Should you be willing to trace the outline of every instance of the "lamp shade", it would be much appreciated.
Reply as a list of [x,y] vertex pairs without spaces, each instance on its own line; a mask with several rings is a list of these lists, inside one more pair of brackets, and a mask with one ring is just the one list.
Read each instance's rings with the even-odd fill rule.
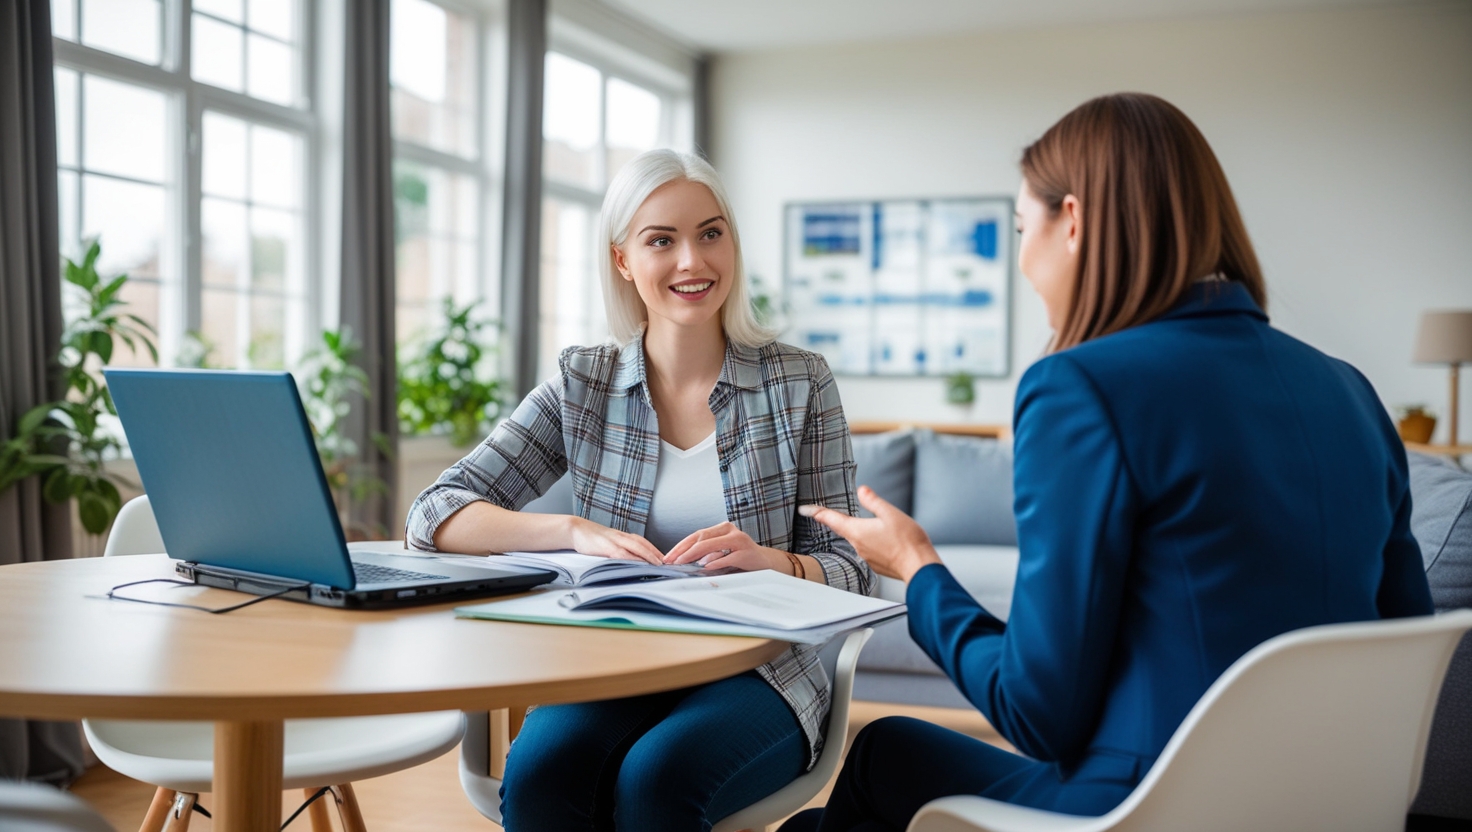
[[1462,363],[1472,363],[1472,310],[1438,310],[1424,312],[1420,321],[1413,361],[1419,363],[1455,364]]

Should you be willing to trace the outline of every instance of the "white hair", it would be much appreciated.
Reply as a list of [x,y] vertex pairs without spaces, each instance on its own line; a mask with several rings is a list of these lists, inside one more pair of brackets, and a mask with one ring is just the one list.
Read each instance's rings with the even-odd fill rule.
[[757,321],[748,292],[737,224],[719,177],[709,163],[697,156],[668,149],[656,149],[641,154],[622,167],[608,188],[601,210],[598,240],[604,252],[599,264],[609,329],[614,340],[621,346],[640,336],[647,322],[648,312],[632,281],[623,279],[614,260],[613,248],[626,242],[634,215],[652,193],[663,185],[676,181],[689,181],[703,185],[710,191],[727,223],[735,254],[731,288],[721,310],[724,334],[730,340],[747,347],[760,347],[775,340],[777,333]]

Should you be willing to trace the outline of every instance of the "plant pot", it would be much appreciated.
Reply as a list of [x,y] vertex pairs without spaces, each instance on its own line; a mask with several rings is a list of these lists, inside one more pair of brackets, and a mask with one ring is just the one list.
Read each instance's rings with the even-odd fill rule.
[[1423,444],[1429,443],[1433,434],[1436,423],[1436,418],[1420,411],[1412,411],[1401,417],[1398,423],[1398,432],[1403,441],[1410,443]]

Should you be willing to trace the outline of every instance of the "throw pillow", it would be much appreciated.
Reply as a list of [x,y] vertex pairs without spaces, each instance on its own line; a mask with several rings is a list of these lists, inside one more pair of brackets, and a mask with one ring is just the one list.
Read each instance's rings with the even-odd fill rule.
[[[913,497],[915,453],[914,430],[903,430],[874,434],[856,434],[851,437],[856,470],[857,485],[867,485],[881,497],[908,514],[913,510]],[[873,517],[871,513],[861,508],[860,516]]]
[[1462,470],[1446,460],[1412,452],[1408,454],[1412,500],[1411,529],[1420,546],[1436,610],[1472,607],[1472,473]]
[[917,432],[913,515],[936,545],[956,544],[1017,545],[1013,505],[1011,445],[994,440],[976,437],[943,435],[925,430]]

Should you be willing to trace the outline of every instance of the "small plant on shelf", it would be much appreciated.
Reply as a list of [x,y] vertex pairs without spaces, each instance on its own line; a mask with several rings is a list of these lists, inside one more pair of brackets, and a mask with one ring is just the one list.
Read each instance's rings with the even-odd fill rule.
[[505,384],[490,373],[488,366],[495,353],[494,340],[488,333],[495,325],[475,316],[475,301],[460,307],[450,297],[444,300],[444,318],[440,327],[399,363],[398,394],[398,412],[402,431],[407,435],[447,433],[454,445],[467,446],[484,436],[502,413]]
[[93,239],[80,262],[64,260],[64,279],[76,312],[66,326],[57,362],[66,382],[63,399],[44,403],[22,414],[11,436],[0,448],[0,492],[29,477],[41,478],[43,498],[55,504],[75,498],[82,526],[94,536],[105,532],[123,504],[117,485],[133,485],[126,480],[106,470],[106,462],[120,455],[122,444],[108,418],[117,414],[99,370],[111,362],[119,341],[136,354],[141,348],[157,363],[154,328],[139,316],[123,311],[128,304],[119,297],[129,278],[125,273],[104,280],[96,269],[101,244]]

